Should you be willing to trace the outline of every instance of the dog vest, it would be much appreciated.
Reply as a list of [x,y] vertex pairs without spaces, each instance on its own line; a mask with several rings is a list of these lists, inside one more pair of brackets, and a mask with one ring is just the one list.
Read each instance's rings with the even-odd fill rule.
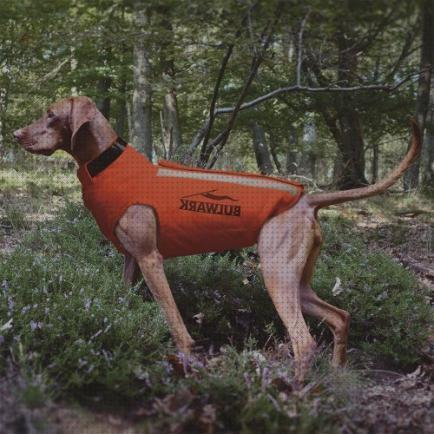
[[146,157],[128,145],[119,157],[101,172],[92,178],[85,164],[79,167],[77,174],[82,186],[82,196],[85,205],[93,215],[104,236],[112,242],[121,253],[127,253],[115,235],[115,228],[120,218],[131,205],[138,204],[148,205],[153,208],[158,222],[157,247],[164,258],[243,248],[256,243],[260,230],[266,221],[294,205],[303,193],[303,186],[296,182],[255,174],[194,168],[163,160],[156,165],[148,161]]

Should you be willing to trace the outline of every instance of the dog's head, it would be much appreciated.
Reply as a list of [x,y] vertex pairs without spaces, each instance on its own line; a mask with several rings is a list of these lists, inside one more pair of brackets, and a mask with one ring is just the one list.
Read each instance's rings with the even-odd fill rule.
[[73,153],[78,142],[86,142],[92,133],[90,125],[94,120],[96,121],[98,111],[94,103],[89,97],[82,96],[65,99],[58,101],[50,106],[43,117],[29,125],[15,131],[13,134],[16,140],[22,145],[25,150],[35,154],[50,155],[58,149],[62,149],[68,152]]

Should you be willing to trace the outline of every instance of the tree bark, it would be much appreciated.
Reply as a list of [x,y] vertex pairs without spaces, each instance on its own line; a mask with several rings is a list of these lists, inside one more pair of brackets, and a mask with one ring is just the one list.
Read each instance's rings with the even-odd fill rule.
[[6,111],[7,92],[6,88],[0,88],[0,155],[2,155],[4,148],[4,114]]
[[[76,50],[74,46],[71,46],[70,51],[71,56],[70,65],[70,70],[73,75],[78,66],[78,61],[76,57],[75,52]],[[76,86],[72,86],[71,89],[71,96],[77,96],[78,94],[78,90]]]
[[[362,186],[368,183],[365,177],[365,166],[364,143],[360,121],[353,97],[346,93],[337,93],[336,97],[326,102],[318,101],[317,106],[337,144],[338,148],[337,158],[334,168],[334,179],[338,189],[350,189]],[[336,35],[336,42],[338,50],[337,75],[337,80],[342,87],[351,88],[357,73],[357,51],[355,42],[351,35],[351,30],[345,28],[343,23]],[[311,54],[306,63],[320,85],[325,86],[327,81],[321,72],[321,68],[317,61]]]
[[181,138],[181,134],[179,122],[177,102],[175,89],[171,89],[164,97],[162,114],[163,126],[163,145],[167,152],[167,158],[171,159],[171,158],[180,153],[182,143]]
[[274,134],[271,130],[268,131],[270,143],[270,152],[274,163],[276,167],[278,172],[280,173],[282,172],[282,168],[277,154],[277,145],[276,138]]
[[[419,77],[418,88],[418,93],[416,101],[416,107],[415,114],[423,137],[425,127],[425,123],[429,106],[430,94],[431,77],[433,73],[432,70],[434,62],[434,0],[425,0],[422,5],[423,22],[422,29],[421,64],[422,72]],[[404,190],[417,188],[419,184],[420,158],[411,165],[404,176]],[[422,151],[422,155],[426,156],[425,145],[423,144]]]
[[313,121],[309,121],[304,125],[303,138],[303,148],[302,155],[299,168],[301,173],[305,176],[314,179],[316,175],[316,162],[317,158],[316,153],[316,145],[317,139],[316,126]]
[[152,155],[153,151],[152,142],[152,98],[151,75],[150,54],[146,47],[144,33],[149,25],[149,17],[147,11],[140,0],[135,0],[134,5],[134,16],[137,28],[142,33],[136,39],[133,50],[134,65],[133,66],[133,79],[134,85],[132,111],[132,144],[138,149],[144,152],[148,158],[152,161]]
[[289,128],[289,144],[287,153],[286,164],[286,174],[290,175],[293,174],[297,174],[297,157],[298,139],[297,132],[294,126],[290,125]]
[[364,144],[362,132],[358,114],[356,110],[352,107],[352,102],[342,103],[342,109],[338,115],[338,120],[340,128],[340,133],[341,139],[338,144],[342,160],[342,171],[337,182],[338,188],[342,190],[356,188],[368,184],[364,174],[365,170],[365,165]]
[[264,130],[262,126],[255,122],[252,129],[253,133],[253,145],[257,163],[259,169],[262,174],[271,174],[273,171],[273,167],[270,156],[270,153],[266,144]]
[[115,129],[119,136],[123,138],[127,141],[129,140],[129,134],[126,130],[127,118],[127,111],[126,88],[126,80],[123,76],[120,83],[119,90],[120,96],[118,100],[118,110]]
[[424,151],[422,156],[423,166],[423,187],[430,190],[434,189],[434,74],[431,74],[430,104],[425,124],[426,128],[425,133],[424,147]]
[[177,156],[181,160],[183,156],[182,143],[182,138],[179,120],[178,108],[175,81],[176,76],[175,61],[173,49],[174,40],[171,11],[168,7],[163,6],[158,8],[159,16],[162,16],[161,26],[167,30],[167,38],[161,44],[161,57],[160,61],[162,68],[163,79],[167,84],[167,91],[163,98],[162,121],[162,138],[163,146],[166,152],[166,158],[171,159]]
[[[339,139],[337,142],[342,159],[342,172],[337,180],[337,185],[339,189],[350,189],[359,187],[368,184],[364,174],[365,169],[364,143],[359,116],[354,104],[352,96],[348,95],[339,95],[336,99],[337,118],[339,129]],[[344,85],[348,85],[353,82],[356,76],[357,66],[357,51],[353,48],[355,45],[353,40],[345,28],[341,28],[337,35],[337,43],[339,51],[338,68],[338,81]]]
[[111,99],[108,93],[111,85],[112,81],[111,77],[103,76],[98,80],[97,87],[98,96],[96,99],[96,104],[98,108],[107,120],[109,120],[110,116]]
[[378,175],[379,149],[378,142],[375,140],[373,144],[373,148],[372,165],[372,183],[375,183],[378,179]]

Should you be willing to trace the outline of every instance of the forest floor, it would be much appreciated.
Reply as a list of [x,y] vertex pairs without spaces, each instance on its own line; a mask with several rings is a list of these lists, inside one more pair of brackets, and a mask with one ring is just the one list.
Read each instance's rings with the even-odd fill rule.
[[[431,289],[432,299],[426,302],[434,302],[434,207],[417,194],[410,197],[397,193],[366,201],[333,208],[323,212],[333,214],[337,213],[354,220],[356,230],[361,233],[370,249],[383,252],[414,272],[422,284]],[[404,373],[374,366],[366,373],[367,379],[364,390],[357,399],[358,407],[346,420],[341,432],[370,433],[429,433],[434,431],[434,330],[426,347],[422,349],[423,362],[413,373]],[[21,238],[29,228],[29,222],[44,221],[51,218],[57,209],[64,205],[63,194],[75,190],[70,177],[59,176],[58,165],[53,170],[53,175],[47,178],[47,189],[34,187],[34,178],[22,179],[15,185],[5,183],[8,176],[3,174],[0,202],[2,215],[0,219],[0,252],[9,253],[19,244]],[[136,433],[137,414],[120,414],[109,411],[100,411],[65,403],[50,403],[44,408],[31,409],[23,408],[22,432],[83,433]],[[11,377],[0,379],[0,392],[2,399],[0,406],[0,419],[6,417],[8,411],[16,411],[20,404],[16,395],[17,381]],[[32,426],[30,422],[36,418],[44,421],[42,431]],[[80,200],[75,192],[71,199]],[[15,386],[10,388],[11,380]]]

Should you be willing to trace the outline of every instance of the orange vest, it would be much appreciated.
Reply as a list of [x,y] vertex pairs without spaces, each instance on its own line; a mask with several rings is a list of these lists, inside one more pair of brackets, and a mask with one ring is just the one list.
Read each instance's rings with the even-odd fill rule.
[[125,250],[115,235],[115,227],[127,208],[134,204],[143,204],[153,207],[158,221],[158,234],[157,243],[159,251],[164,258],[243,248],[255,244],[261,228],[267,220],[293,206],[299,199],[303,192],[303,186],[297,182],[253,174],[246,173],[199,169],[163,160],[155,166],[129,144],[120,156],[99,174],[92,178],[89,174],[85,164],[78,169],[77,175],[82,185],[82,193],[84,204],[91,212],[105,237],[112,241],[119,251],[125,254]]

